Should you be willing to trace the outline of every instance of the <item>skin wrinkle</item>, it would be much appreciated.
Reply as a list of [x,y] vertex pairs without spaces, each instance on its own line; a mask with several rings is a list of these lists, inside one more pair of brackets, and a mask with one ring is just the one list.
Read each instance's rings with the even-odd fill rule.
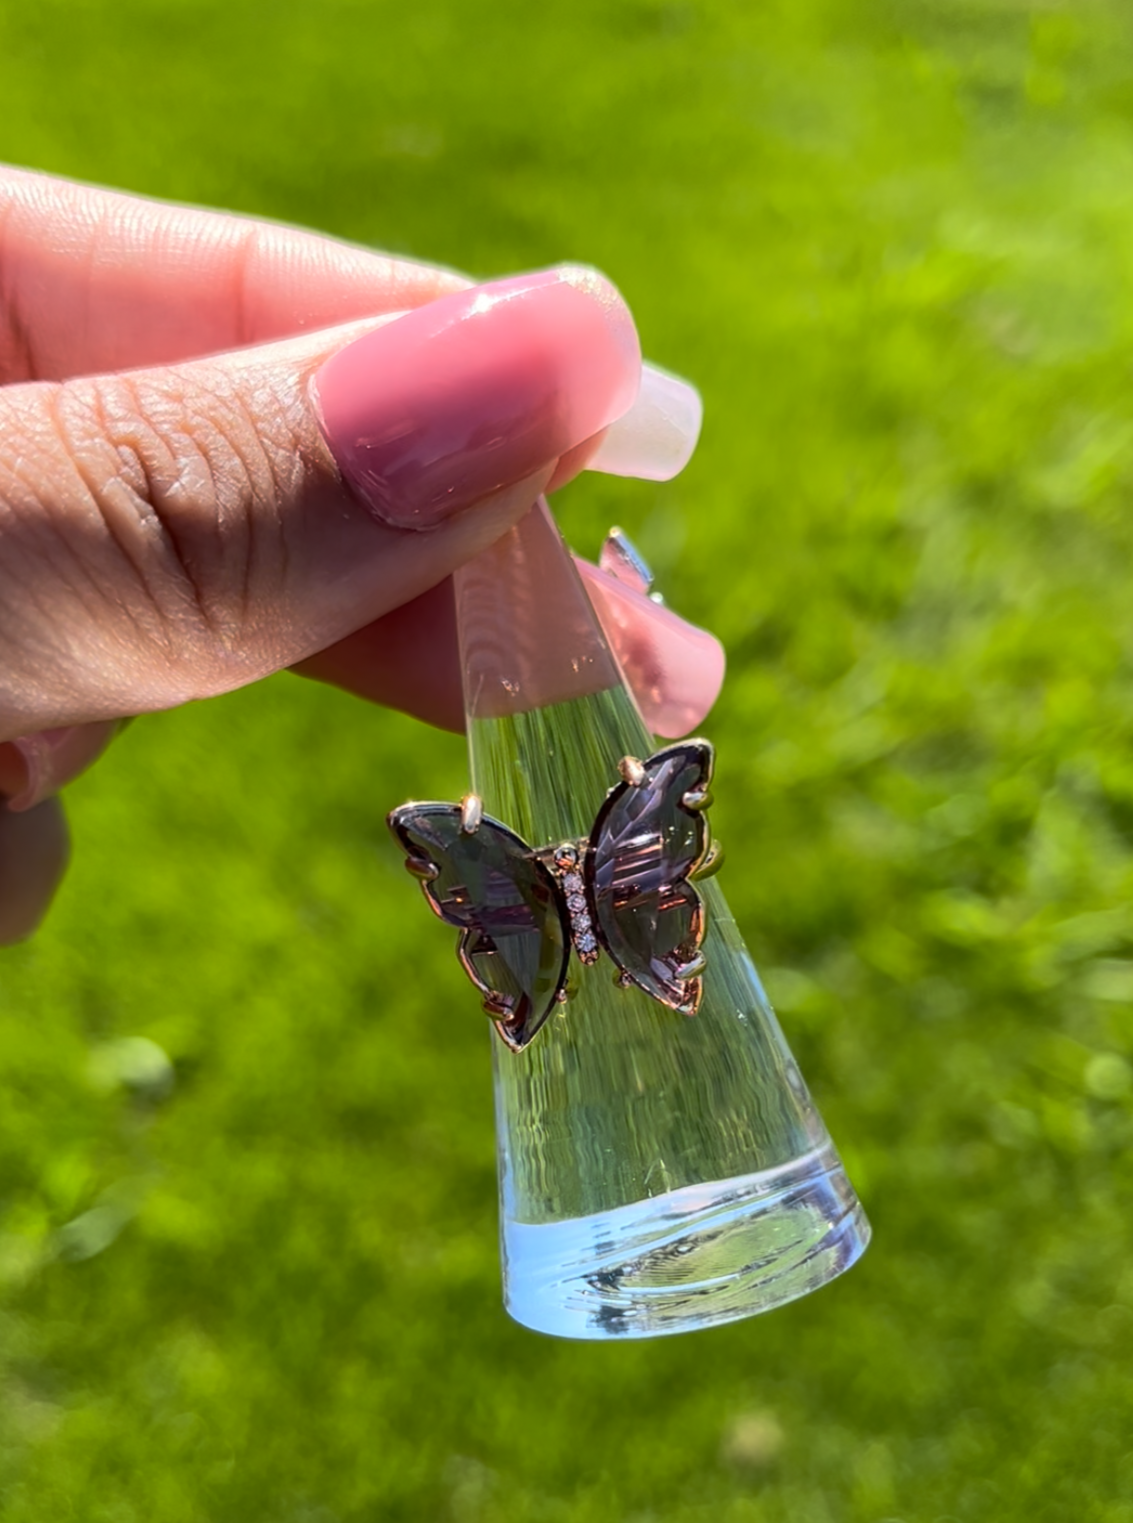
[[[5,554],[1,561],[8,571],[16,570],[17,598],[0,597],[0,610],[14,615],[19,625],[18,633],[6,635],[5,644],[18,650],[25,644],[28,603],[39,616],[35,644],[39,668],[23,675],[23,687],[42,685],[48,669],[57,691],[74,693],[75,689],[68,675],[74,663],[73,642],[58,638],[64,626],[57,621],[57,587],[61,582],[64,592],[81,601],[90,593],[89,577],[79,587],[73,584],[70,574],[75,559],[66,553],[61,567],[56,552],[39,548],[38,540],[44,533],[67,548],[58,526],[37,500],[35,492],[30,490],[24,503],[16,504],[5,494],[0,494],[0,505],[17,524],[23,514],[33,526],[30,535],[17,527],[12,537],[23,559],[13,567],[11,554]],[[18,680],[21,674],[7,671],[11,715],[3,718],[4,708],[0,702],[0,730],[8,737],[26,728],[17,718],[26,708],[26,698]],[[42,561],[51,567],[57,584],[48,601],[37,593],[38,579],[22,562],[31,559]]]
[[[212,559],[240,583],[236,619],[211,625],[216,638],[228,645],[262,628],[256,587],[267,582],[286,586],[287,537],[279,503],[292,499],[301,488],[304,475],[297,458],[299,452],[287,408],[281,408],[277,387],[261,380],[245,395],[222,370],[212,376],[206,372],[191,394],[201,391],[214,404],[199,421],[194,415],[187,420],[191,431],[199,437],[203,428],[219,434],[225,445],[224,458],[232,472],[221,477],[211,451],[203,452],[213,476],[213,500],[218,504]],[[242,553],[235,559],[225,538],[226,504],[238,503],[238,529]],[[271,420],[257,428],[256,416]],[[165,493],[168,508],[172,493]],[[231,601],[222,597],[221,606]]]
[[[96,387],[73,386],[44,388],[43,402],[68,400],[69,406],[60,410],[54,427],[68,448],[76,485],[74,493],[62,492],[62,501],[40,502],[15,532],[14,545],[26,545],[46,532],[58,546],[44,555],[57,591],[51,610],[35,640],[18,642],[37,653],[37,663],[30,676],[43,692],[46,686],[59,695],[75,685],[57,680],[71,667],[91,675],[102,663],[109,687],[129,688],[131,672],[130,648],[141,645],[152,659],[159,650],[166,673],[186,675],[183,655],[186,644],[200,644],[199,620],[186,629],[185,606],[158,606],[147,582],[146,556],[137,554],[137,536],[129,534],[128,521],[113,506],[87,457],[92,432],[89,417],[93,410],[89,395],[86,400],[88,418],[78,422],[72,410],[85,392],[98,395]],[[145,529],[137,507],[144,498],[145,458],[135,445],[132,454],[140,481],[132,491],[118,448],[99,436],[96,415],[92,442],[114,452],[108,475],[116,487],[124,488],[138,527]],[[114,595],[115,623],[106,624],[107,588],[122,588],[121,565],[128,564],[142,597]],[[44,670],[45,634],[66,631],[70,639],[52,642],[62,655],[61,672]],[[177,683],[187,697],[199,696],[200,675],[191,684]],[[40,422],[52,426],[51,407],[40,407]],[[78,619],[65,611],[70,599],[82,610]],[[34,485],[28,495],[34,505],[42,495]],[[91,551],[89,541],[92,530],[102,542]],[[110,544],[116,563],[107,565],[106,548]],[[73,571],[82,572],[82,586],[74,585]],[[122,624],[131,625],[136,633],[127,637]],[[14,600],[17,608],[25,594],[20,588]],[[88,467],[85,476],[78,466],[80,456]],[[166,585],[175,585],[165,566]],[[110,640],[99,639],[104,627]]]
[[[271,409],[272,431],[252,431],[271,481],[270,494],[248,521],[248,552],[244,561],[241,606],[244,623],[249,630],[258,628],[259,599],[255,595],[255,584],[263,579],[265,562],[275,570],[281,586],[289,585],[288,535],[278,504],[295,496],[303,475],[296,460],[298,440],[275,439],[274,427],[284,420]],[[290,432],[289,424],[284,424],[285,435]]]
[[[230,418],[234,397],[206,386],[208,405],[198,417],[191,404],[179,420],[176,438],[184,453],[173,452],[178,465],[173,481],[150,484],[154,508],[194,590],[194,606],[209,635],[214,652],[232,656],[248,625],[248,576],[253,525],[264,499],[264,488],[247,442],[255,439],[255,428],[248,416],[241,417],[238,399],[235,416]],[[209,482],[207,490],[182,491],[194,442],[199,445],[196,456]],[[238,581],[242,590],[238,603],[230,602],[229,588]]]
[[[9,570],[21,570],[19,566],[14,568],[6,546],[14,541],[20,545],[19,528],[12,529],[13,522],[18,523],[19,508],[0,490],[0,565]],[[23,610],[14,600],[0,595],[0,644],[7,648],[19,648]],[[36,584],[35,576],[20,576],[17,581],[26,588],[32,588],[33,602],[39,602],[34,591]],[[18,691],[12,694],[10,707],[18,713],[20,695]],[[4,686],[11,689],[13,675],[10,668],[4,671]],[[5,706],[0,699],[0,717]]]
[[[121,561],[127,564],[162,630],[168,628],[169,620],[153,581],[160,586],[172,571],[171,588],[193,587],[173,547],[172,563],[152,565],[153,557],[144,544],[139,554],[135,536],[130,533],[131,522],[144,533],[147,525],[165,531],[149,497],[150,475],[140,446],[115,436],[104,392],[98,388],[72,383],[52,389],[51,411],[63,448],[82,481],[89,506],[95,510]],[[90,456],[110,446],[118,465],[96,475]],[[124,376],[115,383],[132,399],[132,388]],[[121,470],[123,450],[134,465],[134,470]],[[93,418],[94,427],[88,430],[84,413]],[[120,603],[120,611],[128,612],[128,604]],[[69,415],[73,408],[78,415],[74,421]]]
[[[190,405],[180,423],[189,442],[217,437],[224,442],[219,450],[204,445],[198,455],[210,482],[207,493],[179,491],[186,479],[183,471],[161,492],[159,509],[167,532],[175,539],[182,562],[196,592],[197,605],[214,641],[229,652],[249,623],[251,542],[256,514],[263,508],[264,494],[251,461],[236,440],[256,439],[255,425],[238,396],[217,377],[219,384],[212,384],[206,371],[185,400],[196,400],[198,391],[212,404],[197,417]],[[238,503],[238,533],[241,537],[241,595],[236,619],[226,618],[225,587],[209,584],[222,579],[210,577],[210,565],[230,574],[232,565],[229,503]],[[215,504],[215,511],[206,524],[198,506],[205,501]],[[238,416],[228,427],[226,413],[235,403]],[[178,512],[182,499],[190,505],[187,513]],[[197,554],[196,542],[209,544]]]
[[[259,603],[254,587],[265,580],[265,565],[268,578],[287,586],[286,576],[278,574],[280,567],[286,572],[287,533],[278,504],[293,499],[302,485],[303,473],[296,464],[298,441],[289,416],[284,418],[277,387],[266,386],[261,377],[248,398],[228,381],[230,399],[235,403],[241,428],[239,440],[229,435],[229,443],[235,457],[246,463],[249,443],[262,469],[258,473],[249,469],[250,483],[256,483],[254,501],[245,515],[246,551],[242,561],[241,620],[244,629],[256,628]],[[257,415],[271,421],[257,429],[255,419]],[[261,387],[268,393],[260,406]],[[282,428],[281,437],[276,438],[276,428]]]
[[[276,613],[262,617],[257,589],[266,584],[285,584],[290,552],[279,503],[293,499],[316,470],[330,477],[325,460],[301,435],[307,417],[299,378],[281,388],[268,377],[243,370],[240,380],[204,367],[190,378],[171,372],[174,383],[184,380],[184,395],[165,387],[152,388],[140,377],[123,412],[152,423],[153,432],[124,438],[104,401],[102,429],[136,466],[131,510],[143,501],[175,553],[177,565],[192,586],[192,611],[211,633],[204,659],[216,669],[235,656],[241,677],[247,675],[248,642],[279,648]],[[87,482],[96,499],[106,492],[100,481]],[[189,630],[189,641],[199,644],[200,630]],[[257,430],[255,415],[270,420]],[[217,619],[218,607],[234,616]],[[166,447],[170,458],[153,458]]]
[[[176,388],[183,378],[172,371],[173,387],[153,389],[121,377],[115,387],[127,391],[130,405],[114,408],[104,385],[90,390],[98,411],[97,429],[115,451],[119,479],[87,476],[87,486],[124,555],[130,560],[165,625],[185,610],[169,607],[149,578],[152,546],[138,544],[129,521],[112,512],[115,484],[129,488],[126,506],[141,528],[155,527],[182,583],[198,626],[193,643],[205,631],[210,655],[235,652],[254,623],[255,587],[270,577],[271,559],[257,548],[259,517],[269,518],[277,548],[284,540],[277,504],[280,493],[295,489],[294,473],[281,469],[281,462],[294,462],[294,439],[284,437],[272,451],[265,444],[277,442],[257,429],[247,402],[221,372],[185,379],[183,395]],[[241,593],[234,602],[228,594],[236,583]],[[83,455],[72,436],[68,442],[74,454]],[[159,561],[162,576],[168,568]]]
[[[50,493],[45,492],[41,481],[30,476],[28,483],[30,501],[24,510],[33,535],[42,530],[57,548],[48,548],[43,559],[54,579],[62,571],[65,580],[72,567],[80,573],[79,578],[66,581],[68,591],[82,601],[93,589],[95,596],[90,606],[95,614],[105,598],[96,569],[86,556],[75,554],[77,514],[71,511],[64,492],[62,502],[58,501],[59,482],[53,480]],[[57,410],[62,388],[52,383],[40,383],[36,399],[42,404],[38,414],[54,441],[65,449],[66,439],[64,424]],[[86,498],[90,492],[79,459],[65,453],[61,456],[65,467],[73,476],[81,498]],[[17,545],[27,541],[30,531],[23,529],[18,532]],[[35,458],[33,454],[31,464],[34,471]]]
[[[254,365],[244,370],[245,379],[251,371],[251,396],[256,400],[256,413],[270,420],[270,427],[261,427],[256,438],[265,444],[265,456],[272,472],[273,488],[266,505],[274,533],[274,548],[277,559],[275,579],[284,589],[293,585],[295,570],[292,541],[287,532],[281,504],[296,497],[304,484],[318,483],[318,491],[328,491],[340,499],[343,489],[340,473],[319,430],[313,426],[309,400],[309,383],[318,361],[312,360],[275,385]],[[279,647],[279,615],[273,609],[269,626],[273,651]],[[262,600],[252,597],[251,606],[256,612],[255,630],[263,637]],[[247,564],[249,579],[254,562],[250,553]],[[267,451],[268,441],[275,447]],[[231,384],[241,391],[234,379]]]

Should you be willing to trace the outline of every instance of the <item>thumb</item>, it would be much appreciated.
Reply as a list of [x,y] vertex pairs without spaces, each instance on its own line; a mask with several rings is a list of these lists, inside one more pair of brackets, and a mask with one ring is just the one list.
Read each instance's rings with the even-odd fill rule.
[[554,475],[559,460],[629,410],[640,380],[640,355],[631,317],[613,287],[592,272],[568,267],[456,293],[394,320],[339,329],[177,366],[0,389],[0,740],[35,730],[162,708],[233,688],[303,659],[435,584],[510,528]]

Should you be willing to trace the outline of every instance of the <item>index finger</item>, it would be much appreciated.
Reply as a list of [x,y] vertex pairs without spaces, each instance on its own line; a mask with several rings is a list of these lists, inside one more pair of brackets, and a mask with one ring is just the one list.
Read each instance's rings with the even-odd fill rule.
[[412,309],[469,283],[454,272],[387,256],[286,225],[126,195],[0,165],[0,384],[34,380],[61,380],[81,375],[174,363],[385,313]]

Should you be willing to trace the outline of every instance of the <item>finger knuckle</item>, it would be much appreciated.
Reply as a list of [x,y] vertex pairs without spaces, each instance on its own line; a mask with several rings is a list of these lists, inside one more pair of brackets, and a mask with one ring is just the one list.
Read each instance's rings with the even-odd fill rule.
[[196,366],[191,376],[176,370],[73,384],[60,388],[55,405],[57,425],[67,456],[73,461],[107,538],[164,625],[182,642],[196,632],[218,653],[238,652],[243,633],[254,614],[257,586],[286,556],[286,545],[280,504],[292,484],[294,445],[282,430],[262,425],[251,399],[218,368],[212,375]]
[[182,368],[5,388],[0,403],[0,648],[20,653],[14,669],[0,675],[0,722],[7,705],[27,709],[28,693],[64,692],[92,673],[114,701],[157,707],[226,690],[271,670],[282,635],[273,624],[289,574],[288,507],[296,502],[312,457],[303,432],[306,412],[298,379],[291,394],[255,367],[236,373],[200,362]]

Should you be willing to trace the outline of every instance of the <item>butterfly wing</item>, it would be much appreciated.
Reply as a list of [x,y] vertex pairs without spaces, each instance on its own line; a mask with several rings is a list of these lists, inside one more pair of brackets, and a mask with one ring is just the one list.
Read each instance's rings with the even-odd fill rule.
[[462,931],[457,955],[473,983],[484,996],[484,1006],[506,1044],[518,1052],[530,1042],[554,1007],[565,982],[570,948],[569,912],[551,873],[514,832],[485,815],[471,832],[463,829],[461,806],[442,803],[409,803],[391,812],[387,823],[407,855],[406,867],[421,880],[426,899],[439,917]]
[[691,740],[660,750],[642,764],[636,778],[612,789],[595,820],[583,866],[587,892],[602,943],[627,978],[657,1000],[688,1015],[696,1012],[701,994],[699,948],[705,932],[702,899],[688,879],[706,857],[710,841],[704,810],[713,763],[713,749],[705,740]]

